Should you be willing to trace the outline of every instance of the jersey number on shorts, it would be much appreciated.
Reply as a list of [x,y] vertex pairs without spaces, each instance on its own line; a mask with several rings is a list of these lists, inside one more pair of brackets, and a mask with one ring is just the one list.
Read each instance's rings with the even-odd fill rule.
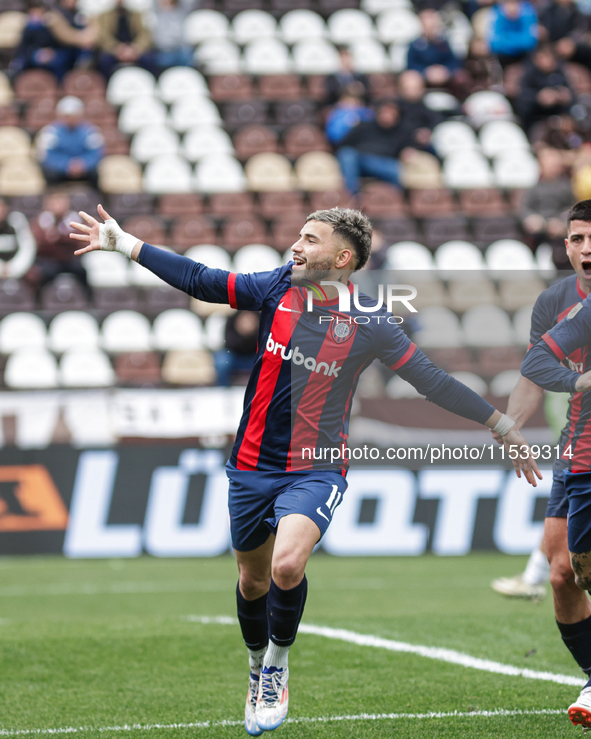
[[338,485],[332,485],[332,491],[326,503],[331,515],[332,516],[342,497],[342,493],[338,491]]

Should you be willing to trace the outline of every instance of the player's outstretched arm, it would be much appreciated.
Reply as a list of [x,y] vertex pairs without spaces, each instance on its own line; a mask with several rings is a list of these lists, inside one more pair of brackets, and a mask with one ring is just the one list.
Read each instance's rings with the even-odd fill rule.
[[82,211],[79,214],[84,223],[70,222],[71,227],[77,229],[78,233],[71,233],[69,237],[86,245],[74,252],[76,256],[95,250],[118,251],[137,262],[143,243],[135,237],[123,231],[116,221],[106,212],[102,205],[98,205],[98,213],[104,222],[102,223],[92,216]]
[[500,437],[513,464],[517,477],[521,478],[521,472],[532,486],[537,487],[536,477],[542,480],[542,475],[530,448],[526,440],[521,433],[518,426],[511,417],[496,410],[484,424]]

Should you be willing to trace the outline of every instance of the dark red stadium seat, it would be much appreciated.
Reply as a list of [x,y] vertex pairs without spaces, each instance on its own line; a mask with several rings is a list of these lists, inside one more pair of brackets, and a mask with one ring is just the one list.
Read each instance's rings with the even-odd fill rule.
[[287,213],[274,219],[270,229],[270,245],[280,251],[284,251],[294,244],[299,239],[298,235],[305,221],[305,215],[300,213]]
[[503,197],[502,192],[496,189],[477,188],[464,190],[460,192],[460,208],[466,215],[485,216],[504,215],[507,211],[507,204]]
[[246,125],[261,124],[266,124],[268,120],[268,104],[260,100],[249,100],[249,101],[225,103],[222,107],[222,115],[226,128],[235,129]]
[[279,75],[264,75],[259,78],[258,88],[260,97],[266,100],[274,101],[293,100],[297,100],[302,96],[302,92],[300,80],[297,75],[289,74],[283,74]]
[[154,196],[147,193],[127,193],[129,194],[111,195],[108,202],[107,210],[116,220],[137,215],[148,215],[154,213]]
[[314,0],[271,0],[271,11],[275,16],[280,16],[289,11],[296,9],[315,9],[315,4]]
[[359,9],[359,0],[319,0],[317,11],[323,15],[327,16],[338,10],[348,8]]
[[161,220],[153,216],[141,215],[128,218],[121,224],[125,231],[132,234],[142,241],[155,245],[163,245],[167,243],[166,230]]
[[91,97],[86,101],[85,110],[85,118],[99,127],[108,126],[117,126],[117,113],[114,107],[109,104],[103,97]]
[[266,219],[272,219],[280,216],[294,214],[300,215],[305,213],[303,193],[297,191],[291,192],[272,192],[260,193],[259,198],[259,211],[261,216]]
[[30,100],[41,97],[56,97],[57,93],[57,82],[55,77],[51,73],[44,70],[33,69],[21,72],[16,78],[14,82],[15,97],[19,100]]
[[477,371],[477,363],[472,351],[464,347],[456,347],[454,348],[435,348],[426,350],[425,352],[430,360],[439,367],[443,369],[447,372],[455,372],[464,371],[473,372]]
[[469,240],[469,235],[467,219],[463,216],[459,215],[454,215],[447,217],[442,217],[426,219],[423,224],[423,242],[429,249],[435,249],[443,243],[454,240]]
[[17,110],[12,106],[0,106],[0,126],[18,126],[20,118]]
[[24,117],[23,127],[32,132],[35,132],[54,121],[56,117],[55,110],[55,97],[39,97],[29,101]]
[[86,188],[82,186],[78,186],[78,188],[69,192],[71,209],[77,212],[81,211],[81,210],[91,214],[95,214],[97,209],[98,204],[102,202],[102,198],[97,191]]
[[64,95],[73,95],[83,99],[90,97],[104,97],[106,88],[104,77],[98,72],[91,70],[79,70],[75,69],[66,74],[63,80],[62,85]]
[[225,75],[212,76],[209,81],[210,96],[216,103],[243,100],[251,100],[254,96],[254,91],[251,77],[247,75],[237,74],[229,74]]
[[396,96],[396,83],[394,75],[390,73],[374,73],[369,75],[368,76],[370,94],[372,99],[377,100],[388,98],[392,98]]
[[495,241],[502,239],[520,239],[521,235],[518,225],[514,216],[510,215],[503,216],[476,218],[473,223],[474,241],[479,247],[483,248]]
[[9,279],[0,281],[0,315],[5,315],[12,312],[21,311],[29,312],[35,310],[35,299],[32,289],[24,283],[17,280]]
[[175,194],[165,194],[160,197],[158,213],[165,217],[173,217],[185,215],[201,215],[203,212],[203,198],[197,194],[189,193],[179,193]]
[[114,367],[118,382],[122,384],[129,385],[149,386],[160,384],[160,358],[158,354],[154,352],[132,352],[130,353],[123,353],[115,357],[114,362]]
[[128,155],[130,148],[130,138],[114,126],[108,125],[106,126],[98,126],[100,129],[104,139],[105,155]]
[[191,246],[206,243],[213,244],[217,243],[215,227],[213,223],[208,217],[204,216],[187,215],[179,218],[175,221],[172,234],[172,242],[175,248],[183,251]]
[[329,190],[331,191],[310,192],[310,201],[311,211],[334,208],[332,207],[350,207],[351,195],[347,192],[343,190]]
[[95,287],[93,290],[93,299],[94,307],[98,310],[110,313],[119,310],[138,310],[140,306],[139,294],[137,288],[129,285],[118,287]]
[[88,299],[84,290],[79,281],[71,275],[67,274],[62,274],[42,289],[40,299],[42,309],[56,313],[68,310],[86,310],[88,307]]
[[303,98],[298,100],[279,102],[274,104],[274,118],[277,124],[281,126],[289,126],[294,124],[313,123],[317,122],[316,106],[314,102],[308,99]]
[[510,369],[519,370],[523,359],[523,350],[515,347],[490,347],[481,349],[478,356],[478,362],[477,373],[486,378],[491,378],[502,371]]
[[222,227],[221,244],[228,250],[232,252],[245,245],[255,243],[265,243],[266,239],[266,227],[264,222],[258,217],[254,215],[241,215],[229,218]]
[[389,218],[407,214],[408,208],[401,190],[391,185],[381,182],[369,182],[364,188],[360,195],[360,206],[361,210],[371,217]]
[[42,208],[42,195],[29,195],[27,196],[17,196],[10,198],[10,206],[11,210],[19,211],[29,218],[32,218],[40,212]]
[[322,130],[317,126],[309,124],[300,124],[291,127],[284,133],[283,140],[285,154],[292,159],[296,159],[302,154],[312,151],[331,151],[331,148]]
[[255,207],[252,193],[245,192],[243,193],[219,193],[211,195],[209,201],[209,209],[212,215],[225,217],[240,214],[245,214],[253,213]]
[[416,217],[421,218],[447,215],[453,212],[456,208],[451,191],[446,189],[418,189],[416,190],[411,190],[409,196],[411,214]]
[[190,299],[189,295],[179,290],[168,285],[163,285],[146,289],[143,309],[147,314],[155,316],[165,310],[172,309],[188,309],[190,305]]
[[307,78],[307,96],[312,99],[318,102],[323,102],[326,97],[326,75],[309,75]]
[[233,141],[237,157],[243,161],[258,153],[269,152],[277,153],[279,150],[278,138],[276,133],[270,128],[266,126],[255,125],[242,128],[234,135]]
[[266,4],[265,0],[223,0],[223,13],[231,17],[244,10],[253,9],[257,9],[266,10]]
[[386,219],[374,219],[374,224],[382,233],[386,242],[392,244],[403,241],[420,241],[419,231],[415,219],[411,218],[388,218]]

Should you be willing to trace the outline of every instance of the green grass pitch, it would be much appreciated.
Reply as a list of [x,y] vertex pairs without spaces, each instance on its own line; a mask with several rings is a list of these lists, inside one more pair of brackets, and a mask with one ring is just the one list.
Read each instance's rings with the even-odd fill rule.
[[[46,729],[84,728],[72,736],[108,739],[119,737],[190,738],[247,737],[242,725],[217,723],[242,721],[248,663],[237,625],[192,622],[188,616],[234,616],[235,561],[228,556],[209,560],[164,560],[70,561],[59,558],[0,558],[0,736],[56,736]],[[487,554],[459,558],[375,558],[341,559],[315,554],[308,567],[310,589],[303,623],[339,628],[415,644],[455,649],[470,655],[534,670],[582,676],[560,639],[553,618],[550,595],[541,603],[505,600],[489,589],[491,578],[518,573],[526,559]],[[301,634],[290,654],[290,718],[347,717],[362,714],[492,711],[498,709],[523,711],[564,710],[578,694],[578,687],[486,672],[423,657]],[[461,737],[536,738],[580,736],[564,715],[471,716],[284,723],[274,734],[289,739]],[[200,724],[210,725],[172,728],[171,724]],[[142,724],[128,731],[121,727]]]

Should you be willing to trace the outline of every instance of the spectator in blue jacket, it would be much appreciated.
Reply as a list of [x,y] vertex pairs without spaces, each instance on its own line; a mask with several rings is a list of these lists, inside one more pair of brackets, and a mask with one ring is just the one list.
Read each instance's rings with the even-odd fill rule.
[[326,120],[325,129],[326,136],[332,145],[338,145],[356,125],[362,121],[374,120],[374,112],[370,108],[365,107],[361,98],[354,89],[350,90],[345,89],[337,104],[329,113]]
[[419,14],[422,30],[422,35],[410,44],[407,56],[407,68],[421,73],[429,86],[436,87],[442,87],[448,84],[453,76],[462,68],[462,62],[456,57],[444,35],[443,23],[438,12],[432,9],[426,9]]
[[101,133],[95,126],[83,120],[84,104],[80,99],[73,96],[68,96],[61,99],[56,106],[57,121],[43,128],[38,137],[38,157],[48,182],[55,183],[86,180],[97,186],[97,167],[104,154],[104,141]]
[[538,38],[538,18],[536,10],[533,5],[525,0],[503,0],[498,5],[492,8],[489,29],[489,45],[492,52],[496,55],[503,66],[522,59],[537,46]]

